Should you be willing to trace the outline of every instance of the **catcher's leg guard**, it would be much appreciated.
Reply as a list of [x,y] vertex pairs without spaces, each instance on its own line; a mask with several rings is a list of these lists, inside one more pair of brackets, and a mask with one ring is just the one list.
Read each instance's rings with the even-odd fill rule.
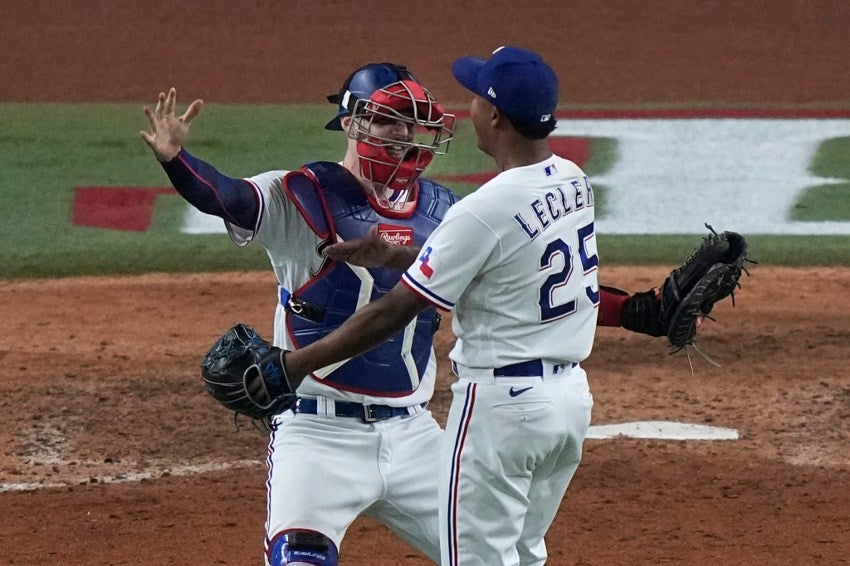
[[301,531],[296,530],[277,534],[269,547],[269,553],[268,557],[270,566],[338,566],[338,551],[335,545],[329,538],[322,534],[314,531]]

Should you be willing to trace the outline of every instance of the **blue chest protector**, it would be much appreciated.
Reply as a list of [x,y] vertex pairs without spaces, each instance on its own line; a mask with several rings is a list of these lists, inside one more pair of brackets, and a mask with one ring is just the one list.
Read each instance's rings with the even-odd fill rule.
[[[391,218],[380,214],[371,206],[358,180],[346,169],[336,163],[314,162],[288,174],[284,181],[285,192],[317,235],[329,243],[354,240],[366,236],[372,226],[378,225],[381,230],[420,247],[442,219],[448,208],[460,198],[445,187],[425,179],[419,179],[415,208],[408,216]],[[286,314],[288,332],[297,347],[303,347],[325,336],[338,327],[359,308],[389,292],[400,280],[401,272],[390,268],[363,268],[340,262],[328,260],[319,272],[300,288],[293,291]],[[436,308],[430,307],[420,312],[414,323],[364,354],[351,358],[324,378],[323,383],[344,390],[370,395],[390,397],[407,395],[417,388],[429,360],[437,319]]]

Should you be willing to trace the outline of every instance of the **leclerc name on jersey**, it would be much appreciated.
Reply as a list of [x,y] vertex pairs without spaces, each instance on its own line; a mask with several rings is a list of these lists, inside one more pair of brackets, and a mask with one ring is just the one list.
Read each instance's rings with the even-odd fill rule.
[[588,177],[584,176],[582,180],[576,179],[570,181],[570,187],[558,187],[547,193],[542,199],[538,198],[532,201],[529,205],[530,211],[520,212],[513,217],[531,241],[545,230],[556,220],[572,212],[587,207],[594,206],[594,200],[593,191]]

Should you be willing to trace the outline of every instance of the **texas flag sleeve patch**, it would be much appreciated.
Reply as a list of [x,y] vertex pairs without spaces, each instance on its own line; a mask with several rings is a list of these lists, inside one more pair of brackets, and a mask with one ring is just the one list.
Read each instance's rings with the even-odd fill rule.
[[453,302],[443,297],[426,287],[430,282],[431,277],[436,273],[439,262],[435,261],[431,256],[433,248],[429,246],[425,246],[421,251],[416,261],[410,266],[406,272],[402,274],[401,282],[416,293],[422,296],[436,307],[446,310],[451,310],[454,306]]
[[429,246],[424,249],[422,254],[418,258],[417,260],[419,264],[418,269],[422,273],[429,279],[433,276],[434,272],[433,268],[430,264],[430,255],[432,252],[432,248]]

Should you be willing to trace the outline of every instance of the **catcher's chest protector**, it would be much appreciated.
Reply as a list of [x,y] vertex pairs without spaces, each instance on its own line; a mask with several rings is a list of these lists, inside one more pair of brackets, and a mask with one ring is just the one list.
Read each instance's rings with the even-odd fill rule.
[[[366,236],[372,226],[377,225],[383,233],[414,246],[421,246],[458,197],[446,188],[425,179],[420,179],[415,211],[407,218],[388,218],[377,213],[370,205],[359,183],[348,170],[335,163],[315,162],[304,166],[301,171],[290,173],[285,180],[285,191],[315,232],[327,241],[336,242],[338,236],[346,242]],[[365,353],[349,360],[327,374],[323,382],[340,389],[377,396],[404,396],[416,389],[429,360],[437,311],[432,307],[422,311],[413,323],[387,341]],[[287,309],[287,329],[297,348],[302,347],[323,337],[339,326],[360,307],[384,295],[398,283],[402,272],[387,268],[364,268],[329,260],[320,272],[300,288],[292,292],[294,296],[317,308],[321,315],[305,318]]]

